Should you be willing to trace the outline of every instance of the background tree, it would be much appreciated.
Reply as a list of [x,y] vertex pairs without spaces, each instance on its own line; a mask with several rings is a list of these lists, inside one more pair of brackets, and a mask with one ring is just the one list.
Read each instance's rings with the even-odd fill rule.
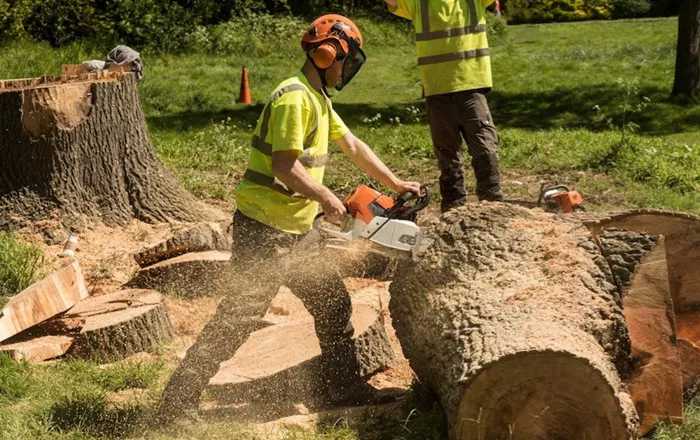
[[680,4],[678,34],[677,52],[674,84],[672,94],[693,97],[700,96],[700,0],[682,0]]

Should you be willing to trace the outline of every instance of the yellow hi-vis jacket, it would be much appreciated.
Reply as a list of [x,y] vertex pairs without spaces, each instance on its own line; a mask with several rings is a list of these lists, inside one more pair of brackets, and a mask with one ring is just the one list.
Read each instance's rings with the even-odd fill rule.
[[265,107],[254,132],[248,167],[241,182],[236,189],[237,209],[247,216],[276,229],[289,233],[300,234],[308,232],[318,211],[318,203],[294,193],[276,178],[272,170],[272,156],[274,152],[295,150],[299,160],[313,179],[319,183],[323,182],[325,166],[328,161],[328,143],[344,136],[349,130],[331,106],[330,100],[313,89],[302,72],[297,72],[294,76],[284,81],[278,86]]
[[485,8],[495,0],[398,0],[395,8],[390,7],[390,11],[398,16],[412,20],[415,28],[419,70],[425,96],[429,96],[492,87],[490,55],[486,32]]

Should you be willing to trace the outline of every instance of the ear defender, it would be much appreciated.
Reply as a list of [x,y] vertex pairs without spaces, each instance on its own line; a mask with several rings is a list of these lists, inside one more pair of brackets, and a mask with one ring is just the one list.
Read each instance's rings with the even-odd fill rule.
[[336,58],[337,54],[337,49],[333,43],[328,42],[320,45],[316,48],[313,56],[313,60],[316,65],[319,69],[327,69],[331,67]]

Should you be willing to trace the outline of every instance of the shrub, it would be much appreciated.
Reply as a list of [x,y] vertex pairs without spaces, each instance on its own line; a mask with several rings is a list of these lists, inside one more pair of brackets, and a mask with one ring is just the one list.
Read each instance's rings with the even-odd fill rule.
[[609,0],[509,0],[507,4],[507,14],[510,22],[517,23],[534,23],[558,21],[574,21],[592,19],[602,19],[610,17],[612,8]]
[[613,16],[616,18],[632,18],[644,16],[649,12],[651,5],[649,0],[613,0]]

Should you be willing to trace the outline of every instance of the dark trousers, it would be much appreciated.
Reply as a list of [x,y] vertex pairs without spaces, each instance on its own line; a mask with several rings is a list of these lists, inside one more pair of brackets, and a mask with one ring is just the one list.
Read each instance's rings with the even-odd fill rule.
[[350,297],[339,274],[325,265],[329,259],[318,253],[311,252],[311,257],[296,259],[293,255],[301,236],[278,231],[237,212],[234,216],[232,289],[230,294],[222,299],[215,314],[202,331],[172,376],[164,392],[164,405],[174,409],[196,409],[202,393],[211,378],[217,373],[220,363],[231,358],[251,333],[269,325],[261,320],[281,285],[285,284],[304,304],[313,317],[322,352],[323,380],[339,393],[343,391],[343,383],[352,384],[353,380],[359,379],[359,370],[352,340],[353,328],[350,323],[351,309]]
[[471,90],[427,97],[428,117],[434,149],[440,171],[440,187],[443,211],[465,203],[467,196],[464,182],[463,157],[463,139],[466,143],[476,178],[476,194],[479,200],[502,200],[498,155],[499,138],[493,122],[484,90]]

